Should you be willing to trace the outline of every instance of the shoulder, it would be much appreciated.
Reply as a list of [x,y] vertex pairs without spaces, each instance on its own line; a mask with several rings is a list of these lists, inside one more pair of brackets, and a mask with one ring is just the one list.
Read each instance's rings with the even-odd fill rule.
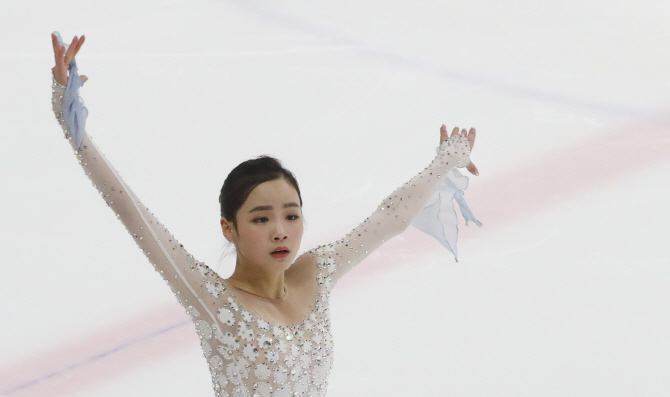
[[303,284],[311,280],[313,280],[316,274],[315,270],[316,266],[316,257],[311,250],[300,255],[293,263],[290,268],[286,271],[285,276],[286,279],[296,284]]
[[329,284],[330,275],[336,270],[336,263],[335,259],[336,253],[335,247],[331,244],[327,245],[321,246],[312,249],[302,254],[286,272],[286,278],[291,281],[305,286],[314,283],[321,287],[325,284]]
[[324,269],[324,265],[328,262],[328,258],[334,254],[335,250],[332,244],[312,248],[298,257],[286,272],[286,277],[292,280],[299,281],[315,280],[316,277],[319,272]]
[[223,279],[212,269],[204,263],[196,260],[190,257],[191,266],[190,269],[183,269],[186,271],[190,270],[191,273],[194,274],[194,278],[197,282],[192,286],[196,288],[196,293],[199,297],[201,299],[205,301],[217,300],[228,296],[228,289],[225,285]]

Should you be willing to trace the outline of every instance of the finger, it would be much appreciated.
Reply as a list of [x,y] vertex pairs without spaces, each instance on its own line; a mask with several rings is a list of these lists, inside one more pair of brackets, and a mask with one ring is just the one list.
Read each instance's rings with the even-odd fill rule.
[[471,128],[468,134],[467,135],[467,139],[470,146],[470,150],[472,150],[473,149],[476,137],[476,132],[475,128]]
[[64,59],[66,65],[69,65],[74,57],[74,51],[78,42],[78,38],[75,35],[65,55],[65,61]]
[[54,44],[54,48],[55,66],[56,70],[60,70],[63,69],[63,59],[65,51],[64,47],[59,44],[56,39],[55,43]]
[[54,77],[59,84],[66,85],[67,83],[67,73],[65,65],[63,62],[65,52],[65,48],[57,43],[58,49],[55,54],[56,61],[53,69],[53,73]]
[[76,57],[77,54],[85,41],[85,37],[86,36],[82,35],[78,42],[74,51],[73,58]]
[[57,51],[55,55],[56,60],[55,63],[55,74],[62,73],[65,69],[63,61],[65,51],[64,47],[61,46]]
[[470,162],[466,167],[467,170],[472,174],[476,176],[480,175],[479,174],[477,167],[473,164],[475,163]]
[[58,68],[60,67],[61,69],[64,64],[65,47],[64,46],[60,46],[56,58],[56,67]]
[[466,129],[462,129],[460,132],[460,135],[466,137],[467,137],[467,131]]
[[449,136],[447,130],[446,125],[443,124],[440,129],[440,144],[445,141],[448,140]]
[[67,66],[71,62],[74,57],[74,51],[76,47],[78,40],[77,36],[74,36],[74,37],[67,50],[65,56],[65,63]]
[[52,42],[54,53],[56,65],[59,62],[58,53],[60,51],[60,47],[61,47],[55,34],[53,32],[51,36],[52,40]]
[[459,130],[459,129],[460,128],[456,127],[452,130],[451,137],[457,136],[456,135],[458,134]]

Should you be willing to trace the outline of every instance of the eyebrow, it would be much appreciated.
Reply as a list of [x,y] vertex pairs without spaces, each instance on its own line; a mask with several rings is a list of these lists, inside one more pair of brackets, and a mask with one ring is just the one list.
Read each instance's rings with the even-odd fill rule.
[[[258,206],[254,208],[249,211],[250,213],[252,212],[259,211],[272,210],[274,206],[268,205],[264,205],[266,206]],[[282,208],[298,207],[299,209],[300,205],[295,202],[291,202],[289,203],[285,203]]]

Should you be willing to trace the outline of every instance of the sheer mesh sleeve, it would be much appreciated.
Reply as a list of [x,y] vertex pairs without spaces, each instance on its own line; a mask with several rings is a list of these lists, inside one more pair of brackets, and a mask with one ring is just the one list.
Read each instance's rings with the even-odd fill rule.
[[[84,171],[107,204],[111,208],[148,259],[169,285],[179,301],[193,318],[195,314],[214,318],[214,314],[208,311],[208,300],[215,298],[215,291],[223,287],[214,280],[207,282],[206,277],[212,272],[203,264],[195,260],[174,237],[142,203],[88,136],[85,133],[81,145],[73,151]],[[52,105],[54,113],[66,136],[74,148],[71,137],[63,120],[61,104],[65,87],[57,83],[54,78],[52,88]],[[210,294],[202,293],[203,289]]]
[[409,181],[385,198],[374,213],[341,239],[311,251],[316,257],[317,264],[320,270],[317,280],[319,284],[330,290],[338,280],[373,251],[388,240],[404,231],[423,208],[448,171],[456,167],[465,167],[469,162],[470,149],[466,138],[458,135],[442,143],[438,148],[438,153],[434,160],[423,170]]

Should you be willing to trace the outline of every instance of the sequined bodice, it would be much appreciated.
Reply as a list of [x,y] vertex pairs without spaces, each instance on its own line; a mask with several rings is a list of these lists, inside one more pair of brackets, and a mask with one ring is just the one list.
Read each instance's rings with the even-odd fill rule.
[[[301,323],[288,326],[272,324],[243,303],[230,286],[206,265],[194,259],[174,237],[142,203],[93,143],[88,135],[84,134],[80,147],[73,146],[79,162],[107,204],[116,214],[149,261],[161,275],[192,319],[201,341],[203,353],[209,365],[216,396],[325,396],[328,376],[333,360],[333,343],[328,305],[331,290],[338,280],[376,248],[408,227],[450,169],[469,163],[469,145],[463,137],[453,137],[439,146],[437,155],[426,168],[383,200],[375,212],[349,233],[333,243],[318,247],[304,254],[307,267],[314,275],[314,304]],[[61,110],[64,87],[54,81],[52,89],[53,109],[66,137],[70,139]]]
[[[209,364],[216,396],[325,396],[328,375],[333,361],[333,343],[328,306],[328,291],[322,288],[315,295],[314,305],[301,323],[289,326],[273,324],[244,307],[242,301],[218,275],[202,263],[195,262],[191,269],[202,277],[202,282],[211,302],[212,313],[217,317],[212,321],[193,306],[187,307],[201,341],[203,353]],[[320,255],[316,249],[313,255]]]

